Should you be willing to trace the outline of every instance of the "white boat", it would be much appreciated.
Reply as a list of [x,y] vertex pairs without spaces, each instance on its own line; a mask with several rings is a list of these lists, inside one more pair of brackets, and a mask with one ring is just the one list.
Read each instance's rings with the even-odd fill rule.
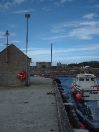
[[84,73],[86,74],[78,74],[75,79],[75,80],[72,85],[71,89],[73,94],[74,94],[75,99],[82,100],[99,100],[99,85],[97,84],[96,77],[94,74],[88,74]]
[[[82,128],[90,130],[88,131],[91,132],[99,132],[99,87],[96,80],[96,76],[92,74],[88,74],[84,73],[85,74],[78,74],[75,79],[71,87],[71,89],[67,87],[68,82],[66,82],[64,83],[63,79],[61,85],[61,86],[65,87],[66,86],[66,96],[67,94],[69,98],[66,98],[64,105],[70,120],[70,122],[74,128]],[[63,92],[63,89],[60,88],[60,85],[59,87],[60,93]]]

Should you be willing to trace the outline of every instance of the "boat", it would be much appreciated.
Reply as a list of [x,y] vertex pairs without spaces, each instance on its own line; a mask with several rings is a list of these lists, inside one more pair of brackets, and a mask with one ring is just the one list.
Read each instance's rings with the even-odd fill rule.
[[78,74],[75,79],[71,87],[71,94],[74,100],[74,103],[76,108],[75,110],[78,117],[80,121],[85,127],[86,128],[91,132],[99,132],[99,86],[96,80],[96,76],[93,74],[84,73],[82,74]]

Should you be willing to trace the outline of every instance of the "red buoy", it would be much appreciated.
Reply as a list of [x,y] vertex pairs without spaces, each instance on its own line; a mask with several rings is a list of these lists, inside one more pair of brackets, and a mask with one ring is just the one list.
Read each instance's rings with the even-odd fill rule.
[[99,87],[97,87],[97,90],[99,90]]
[[24,71],[20,71],[22,72],[19,72],[17,76],[19,80],[23,81],[24,80],[26,79],[26,72]]
[[82,96],[78,91],[75,96],[76,100],[79,101],[82,99]]
[[80,127],[81,129],[85,129],[87,127],[82,123],[80,123]]

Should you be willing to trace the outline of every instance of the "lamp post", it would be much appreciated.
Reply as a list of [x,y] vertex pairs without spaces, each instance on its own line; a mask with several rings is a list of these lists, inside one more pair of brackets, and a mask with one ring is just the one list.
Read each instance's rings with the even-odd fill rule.
[[52,42],[51,44],[51,68],[52,66]]
[[26,31],[27,29],[26,34],[26,86],[29,86],[29,72],[28,65],[29,67],[28,62],[27,52],[28,48],[28,20],[30,17],[30,13],[26,13],[25,16],[27,24],[26,27]]
[[8,63],[8,36],[10,35],[7,29],[5,35],[7,37],[6,50],[6,63]]

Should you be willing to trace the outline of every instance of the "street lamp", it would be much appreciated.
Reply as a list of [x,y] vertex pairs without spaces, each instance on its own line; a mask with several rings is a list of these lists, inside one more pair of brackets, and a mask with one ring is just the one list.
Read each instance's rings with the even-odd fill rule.
[[30,17],[30,13],[26,13],[25,16],[27,24],[26,29],[27,29],[26,34],[26,86],[29,86],[29,72],[28,65],[29,67],[28,62],[27,52],[28,46],[28,20]]
[[51,42],[51,68],[52,66],[52,56],[53,58],[52,53],[52,46],[53,46]]
[[8,44],[9,46],[8,42],[8,38],[10,34],[9,33],[7,29],[5,35],[7,37],[6,50],[6,63],[8,63]]

